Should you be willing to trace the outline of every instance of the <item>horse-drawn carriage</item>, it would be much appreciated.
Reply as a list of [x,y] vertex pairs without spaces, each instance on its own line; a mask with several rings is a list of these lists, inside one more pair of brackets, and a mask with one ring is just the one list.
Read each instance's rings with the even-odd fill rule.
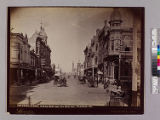
[[58,74],[55,74],[54,81],[54,85],[57,85],[58,87],[67,86],[67,81],[64,75],[60,74],[56,73]]
[[84,76],[79,76],[78,79],[79,80],[81,84],[85,84],[86,82],[86,77]]

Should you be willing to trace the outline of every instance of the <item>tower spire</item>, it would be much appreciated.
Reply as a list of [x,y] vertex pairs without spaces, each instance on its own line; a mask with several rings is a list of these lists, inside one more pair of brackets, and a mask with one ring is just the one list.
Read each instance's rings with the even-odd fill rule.
[[72,72],[74,72],[74,61],[72,61]]

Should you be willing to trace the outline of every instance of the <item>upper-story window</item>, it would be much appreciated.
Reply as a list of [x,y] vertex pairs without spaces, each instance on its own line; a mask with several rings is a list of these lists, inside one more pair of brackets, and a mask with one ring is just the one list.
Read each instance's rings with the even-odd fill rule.
[[111,50],[114,50],[114,41],[111,41]]
[[105,48],[105,43],[103,41],[103,48]]
[[133,43],[132,36],[128,35],[126,35],[121,38],[123,38],[121,42],[122,44],[121,43],[122,47],[121,50],[126,51],[132,51]]
[[21,52],[20,43],[17,44],[19,52],[18,53],[18,60],[20,60],[20,56]]
[[23,47],[22,49],[21,47],[20,52],[22,54]]
[[116,52],[117,51],[119,50],[119,45],[120,44],[116,43],[114,48]]
[[139,48],[137,48],[137,54],[138,52],[137,57],[138,62],[142,61],[141,60],[141,54],[140,56],[141,52],[141,49]]
[[98,44],[96,44],[96,52],[98,49]]
[[129,47],[125,47],[125,51],[130,51],[130,48]]
[[38,47],[36,47],[36,53],[38,53]]
[[95,64],[97,64],[97,56],[95,59]]
[[23,46],[20,50],[20,56],[21,54],[20,58],[22,61],[22,56],[23,52],[22,54],[23,50],[22,52],[23,48]]

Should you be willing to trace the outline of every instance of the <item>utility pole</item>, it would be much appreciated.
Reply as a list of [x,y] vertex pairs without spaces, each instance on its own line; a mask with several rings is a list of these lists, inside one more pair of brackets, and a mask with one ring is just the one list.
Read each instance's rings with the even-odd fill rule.
[[28,100],[28,104],[30,107],[31,103],[31,97],[29,95]]

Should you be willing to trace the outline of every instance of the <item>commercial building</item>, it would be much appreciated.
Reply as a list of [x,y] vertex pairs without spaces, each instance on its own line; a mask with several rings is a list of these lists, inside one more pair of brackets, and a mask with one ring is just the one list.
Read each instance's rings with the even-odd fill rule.
[[81,77],[82,76],[84,75],[84,65],[82,63],[78,62],[77,65],[77,76]]
[[[139,89],[140,91],[140,86],[141,60],[141,27],[141,18],[136,18],[136,14],[132,11],[129,11],[130,18],[127,19],[129,20],[124,21],[121,15],[120,10],[122,9],[114,8],[113,12],[111,14],[109,19],[104,22],[105,23],[102,29],[97,29],[96,31],[96,35],[95,39],[93,39],[92,38],[90,47],[87,46],[85,50],[84,49],[85,59],[84,63],[85,67],[85,71],[86,71],[91,68],[90,67],[94,65],[96,66],[95,61],[97,57],[98,61],[98,69],[96,73],[99,77],[101,82],[103,83],[108,81],[113,81],[118,85],[116,86],[121,86],[122,91],[124,91],[127,96],[127,101],[126,101],[129,106],[138,106],[138,104],[140,104],[138,100],[138,94],[140,94]],[[99,44],[98,45],[98,52],[95,51],[94,41],[99,41],[95,43]],[[123,25],[128,24],[129,23],[123,23],[128,21],[130,20],[130,27],[127,27]],[[92,73],[93,75],[93,70]]]
[[30,53],[30,67],[31,71],[30,75],[31,77],[30,82],[34,81],[35,80],[36,82],[37,78],[37,70],[36,72],[37,66],[38,58],[34,50],[31,50]]
[[53,71],[51,67],[51,62],[50,55],[51,51],[48,45],[47,44],[47,35],[42,25],[39,32],[36,31],[30,39],[28,39],[27,35],[23,35],[22,33],[10,33],[10,72],[9,70],[10,76],[10,84],[15,84],[19,85],[27,83],[31,83],[35,80],[44,80],[48,77],[49,79],[53,75]]
[[28,42],[28,38],[26,34],[25,36],[21,33],[11,33],[10,36],[10,73],[9,71],[10,75],[10,84],[15,84],[13,83],[19,84],[23,84],[27,82],[28,82],[29,76],[30,78],[29,74],[31,73],[30,64],[31,60],[30,55],[30,46]]
[[84,65],[84,74],[87,78],[88,77],[92,76],[92,60],[91,53],[92,55],[91,46],[86,46],[85,50],[84,51],[85,58]]

